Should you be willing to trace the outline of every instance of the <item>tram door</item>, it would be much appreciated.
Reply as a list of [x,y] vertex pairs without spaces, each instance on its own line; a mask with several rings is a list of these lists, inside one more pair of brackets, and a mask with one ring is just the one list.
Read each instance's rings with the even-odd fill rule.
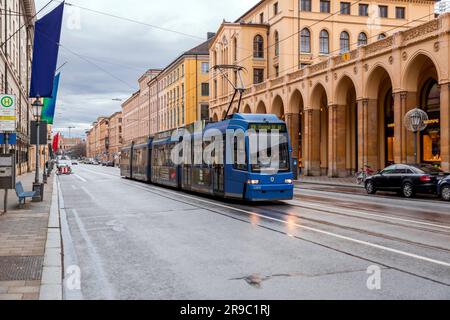
[[224,194],[224,165],[222,164],[214,164],[213,169],[213,177],[214,193]]
[[219,155],[215,155],[215,161],[213,165],[213,190],[215,194],[218,194],[223,195],[224,193],[224,186],[225,182],[224,175],[224,168],[223,159],[226,159],[225,154],[225,148],[222,148],[223,152],[223,156],[222,161],[220,161],[220,157],[217,156]]

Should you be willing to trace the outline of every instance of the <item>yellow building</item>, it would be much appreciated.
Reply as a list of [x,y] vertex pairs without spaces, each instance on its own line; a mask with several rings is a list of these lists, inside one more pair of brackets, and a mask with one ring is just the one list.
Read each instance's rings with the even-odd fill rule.
[[209,44],[213,34],[209,34],[209,40],[185,52],[165,68],[155,77],[148,82],[149,90],[151,134],[179,127],[190,124],[198,120],[209,120]]
[[[298,158],[300,168],[305,175],[327,175],[333,177],[351,176],[367,164],[376,170],[393,163],[408,163],[421,162],[439,166],[447,172],[450,168],[450,98],[449,41],[450,13],[435,18],[434,1],[420,0],[343,1],[309,0],[292,1],[282,0],[263,0],[233,23],[223,23],[210,46],[211,64],[235,63],[244,66],[248,72],[243,73],[245,89],[240,112],[249,113],[271,113],[285,119],[289,129],[294,157]],[[221,74],[212,72],[211,79],[212,90],[210,104],[211,117],[216,120],[224,117],[232,94],[231,88],[224,80]],[[417,106],[426,112],[430,120],[426,129],[416,136],[405,128],[404,121],[405,114]],[[417,143],[418,153],[414,154],[414,139]]]
[[[374,42],[428,21],[434,18],[434,0],[381,0],[375,1],[347,0],[343,1],[335,0],[262,0],[234,22],[223,22],[210,46],[211,64],[239,64],[248,70],[243,75],[243,82],[247,87],[288,74],[312,64]],[[228,101],[228,96],[231,92],[231,88],[222,74],[214,73],[211,78],[213,108],[219,104]]]

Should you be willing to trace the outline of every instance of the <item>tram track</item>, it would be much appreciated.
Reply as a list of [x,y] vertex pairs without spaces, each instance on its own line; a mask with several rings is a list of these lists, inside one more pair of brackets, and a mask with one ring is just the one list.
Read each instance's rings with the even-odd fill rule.
[[[164,198],[182,203],[227,217],[244,223],[251,224],[252,222],[235,215],[223,212],[223,207],[233,210],[240,213],[244,213],[247,218],[250,215],[256,215],[262,218],[276,222],[286,223],[285,221],[267,216],[262,215],[258,213],[235,207],[219,203],[212,203],[210,199],[206,200],[191,196],[190,194],[182,195],[180,196],[195,200],[202,202],[203,200],[209,204],[217,206],[222,209],[214,208],[210,206],[195,204],[191,201],[187,200],[181,200],[180,197],[172,197],[167,194],[173,194],[176,192],[171,190],[168,193],[166,189],[164,190],[157,186],[152,186],[145,184],[138,185],[130,181],[131,182],[122,182],[129,186],[155,194]],[[394,266],[390,264],[382,262],[376,259],[373,259],[341,249],[303,237],[293,235],[269,226],[261,224],[257,224],[257,226],[270,231],[278,233],[319,246],[350,256],[394,270],[436,283],[450,287],[450,282],[445,282]],[[405,255],[413,258],[417,258],[449,268],[450,268],[450,263],[436,260],[408,253]],[[395,253],[400,253],[401,251],[369,243],[361,240],[357,240],[356,243],[369,244],[376,248],[390,249],[388,251]],[[295,225],[307,230],[316,231],[320,231],[324,234],[331,234],[333,233],[305,226]],[[345,236],[338,236],[342,239],[347,240],[352,239]]]
[[[178,192],[174,189],[168,189],[163,187],[141,183],[129,180],[122,180],[123,183],[134,188],[155,194],[161,197],[182,203],[242,222],[252,224],[247,217],[256,216],[268,221],[277,222],[281,224],[288,224],[285,220],[268,215],[259,213],[260,210],[270,210],[274,214],[278,215],[289,216],[288,213],[265,207],[246,207],[241,205],[238,207],[232,204],[224,202],[220,202],[210,197],[202,197],[188,193],[182,193]],[[450,286],[450,282],[444,282],[425,275],[386,263],[371,258],[364,255],[356,254],[350,250],[341,249],[334,246],[319,242],[303,237],[293,235],[266,224],[257,223],[256,226],[285,235],[338,252],[395,270],[427,280],[447,286]],[[300,224],[294,223],[295,227],[321,234],[382,250],[435,264],[446,268],[450,268],[450,262],[441,261],[377,244],[352,238],[321,229]],[[448,249],[394,237],[361,229],[333,224],[326,221],[313,219],[294,215],[296,219],[304,219],[311,222],[326,226],[338,228],[344,228],[349,231],[358,232],[367,236],[371,236],[422,248],[430,249],[446,253],[450,252]],[[93,173],[122,179],[118,175],[87,170]],[[387,223],[384,221],[374,221],[380,223]],[[350,216],[350,218],[359,218],[354,216]]]

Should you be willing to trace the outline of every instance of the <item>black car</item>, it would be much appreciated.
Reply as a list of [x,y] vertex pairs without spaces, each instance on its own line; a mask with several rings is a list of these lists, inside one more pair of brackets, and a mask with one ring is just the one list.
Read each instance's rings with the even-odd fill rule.
[[430,165],[405,165],[401,164],[399,165],[392,165],[380,171],[366,180],[365,185],[366,189],[369,194],[374,194],[378,191],[395,191],[407,198],[412,198],[417,193],[421,193],[436,194],[439,180],[444,179],[445,173],[439,169]]
[[450,176],[448,176],[440,181],[439,181],[438,185],[438,189],[437,191],[438,195],[440,195],[442,199],[446,201],[450,201]]

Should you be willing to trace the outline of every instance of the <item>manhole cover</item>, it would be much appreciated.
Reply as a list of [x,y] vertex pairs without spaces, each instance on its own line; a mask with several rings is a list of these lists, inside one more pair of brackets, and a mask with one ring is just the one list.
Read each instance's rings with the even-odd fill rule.
[[10,257],[0,257],[0,281],[31,281],[40,280],[42,275],[43,260],[44,256],[35,256],[25,257],[14,256]]

